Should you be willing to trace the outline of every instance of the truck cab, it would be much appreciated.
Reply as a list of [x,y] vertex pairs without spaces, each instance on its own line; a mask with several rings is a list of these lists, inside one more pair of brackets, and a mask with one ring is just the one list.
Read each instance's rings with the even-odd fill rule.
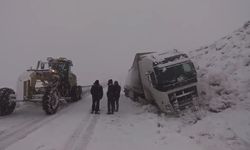
[[[146,53],[137,53],[134,62],[129,72],[129,76],[126,83],[125,87],[125,91],[127,91],[127,95],[132,98],[135,95],[144,99],[150,103],[155,103],[161,111],[168,113],[171,112],[181,111],[188,107],[192,107],[194,103],[198,96],[197,91],[197,77],[195,68],[192,62],[187,55],[176,50],[159,53],[154,52]],[[136,80],[137,81],[127,82],[132,80]]]

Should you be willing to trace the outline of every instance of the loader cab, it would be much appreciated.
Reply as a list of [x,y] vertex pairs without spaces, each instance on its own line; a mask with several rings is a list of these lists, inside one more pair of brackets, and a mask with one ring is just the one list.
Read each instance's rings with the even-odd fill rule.
[[48,61],[49,63],[50,70],[54,73],[58,73],[62,79],[68,80],[69,74],[71,72],[71,68],[73,65],[71,61],[64,58],[60,58],[58,59],[53,59]]
[[[40,60],[40,61],[37,62],[36,70],[39,71],[44,71],[49,69],[48,63],[46,62],[44,62]],[[32,69],[31,68],[31,70],[32,70]]]

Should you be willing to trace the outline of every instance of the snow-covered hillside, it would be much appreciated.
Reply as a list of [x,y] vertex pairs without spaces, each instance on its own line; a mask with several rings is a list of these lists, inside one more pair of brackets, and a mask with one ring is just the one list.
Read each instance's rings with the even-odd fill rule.
[[224,37],[213,44],[209,46],[201,47],[201,48],[191,52],[190,54],[194,60],[197,66],[199,75],[202,100],[206,103],[210,110],[217,112],[237,104],[244,104],[246,109],[250,109],[250,20],[241,28],[235,31],[230,35]]
[[[190,54],[195,63],[198,70],[199,81],[200,99],[202,107],[205,111],[203,112],[204,118],[196,124],[191,127],[196,130],[188,130],[194,134],[204,138],[199,138],[199,142],[211,147],[211,149],[243,149],[244,145],[250,149],[250,73],[250,21],[245,23],[243,27],[226,36],[209,46],[202,47],[189,53]],[[217,144],[213,143],[211,139],[217,139]],[[220,143],[219,141],[225,141]]]

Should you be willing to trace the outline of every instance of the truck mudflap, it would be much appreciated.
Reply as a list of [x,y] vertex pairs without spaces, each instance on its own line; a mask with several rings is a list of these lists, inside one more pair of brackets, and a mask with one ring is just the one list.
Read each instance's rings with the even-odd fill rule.
[[191,86],[193,87],[190,87],[173,92],[169,94],[168,95],[170,102],[175,111],[181,111],[187,108],[193,107],[195,102],[193,101],[198,97],[197,88],[196,86]]

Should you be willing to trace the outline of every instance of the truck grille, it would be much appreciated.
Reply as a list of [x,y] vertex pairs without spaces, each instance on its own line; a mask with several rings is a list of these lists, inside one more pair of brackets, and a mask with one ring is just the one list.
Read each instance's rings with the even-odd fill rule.
[[193,97],[197,97],[197,90],[196,86],[192,86],[192,87],[187,88],[171,93],[168,95],[169,97],[170,102],[176,111],[177,110],[184,110],[184,109],[193,105]]

